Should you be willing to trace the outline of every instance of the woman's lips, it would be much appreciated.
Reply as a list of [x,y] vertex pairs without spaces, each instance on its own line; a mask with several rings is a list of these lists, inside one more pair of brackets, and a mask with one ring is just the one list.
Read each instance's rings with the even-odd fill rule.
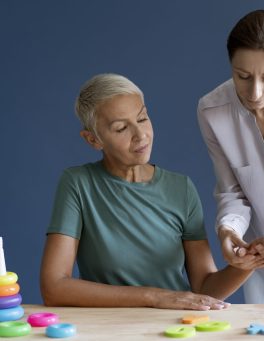
[[134,152],[138,153],[142,153],[148,148],[148,144],[145,145],[140,147],[134,150]]

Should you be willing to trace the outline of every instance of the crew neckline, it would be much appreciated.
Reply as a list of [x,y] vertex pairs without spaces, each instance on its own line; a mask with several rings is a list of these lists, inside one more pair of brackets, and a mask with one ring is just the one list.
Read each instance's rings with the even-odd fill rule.
[[139,187],[145,187],[153,184],[157,182],[160,176],[160,172],[161,172],[160,168],[154,164],[151,165],[154,166],[154,170],[153,174],[152,179],[146,182],[131,182],[124,179],[118,176],[112,174],[107,170],[103,164],[103,160],[100,160],[96,162],[96,164],[97,166],[104,175],[104,176],[110,180],[122,183],[123,184],[128,186]]

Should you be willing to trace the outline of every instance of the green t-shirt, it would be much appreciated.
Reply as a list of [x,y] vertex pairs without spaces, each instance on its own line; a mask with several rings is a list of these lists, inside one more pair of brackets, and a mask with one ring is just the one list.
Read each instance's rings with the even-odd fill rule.
[[156,166],[152,181],[145,183],[134,183],[128,182],[107,172],[101,161],[67,169],[62,174],[56,193],[54,206],[48,233],[60,233],[79,239],[79,246],[77,256],[77,261],[81,278],[86,280],[115,285],[150,286],[178,290],[189,290],[189,285],[183,275],[185,259],[182,240],[199,240],[206,239],[206,233],[204,227],[202,208],[196,189],[188,177],[161,169]]

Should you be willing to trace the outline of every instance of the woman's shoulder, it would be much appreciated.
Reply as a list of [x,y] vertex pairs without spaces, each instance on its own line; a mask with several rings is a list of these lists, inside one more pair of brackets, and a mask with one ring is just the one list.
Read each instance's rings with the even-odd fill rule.
[[188,184],[189,178],[187,175],[174,171],[162,168],[159,168],[160,172],[160,177],[163,183],[167,183],[169,185],[173,183],[181,184],[182,186],[186,186]]
[[98,162],[93,162],[95,163],[87,163],[80,165],[68,167],[63,170],[62,175],[63,178],[73,179],[78,179],[87,178],[89,175],[92,176],[98,172],[98,167],[99,169]]
[[177,194],[181,193],[181,195],[184,194],[197,192],[196,186],[192,180],[189,175],[180,173],[178,172],[165,169],[161,169],[161,177],[162,187],[164,187],[168,189],[169,192],[170,190],[174,191],[176,186],[177,190]]
[[184,181],[185,178],[186,180],[187,175],[183,174],[179,172],[167,169],[157,166],[155,167],[158,168],[162,176],[169,178],[179,179],[180,181]]
[[200,112],[201,111],[210,108],[218,107],[220,106],[224,106],[228,104],[232,101],[234,92],[234,86],[233,81],[234,80],[230,79],[229,80],[216,87],[216,88],[202,97],[200,98],[198,106]]

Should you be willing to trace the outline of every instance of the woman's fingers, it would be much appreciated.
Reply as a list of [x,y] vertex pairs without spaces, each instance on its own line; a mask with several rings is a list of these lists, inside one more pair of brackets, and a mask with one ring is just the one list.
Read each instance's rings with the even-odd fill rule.
[[157,301],[158,303],[154,306],[157,308],[178,309],[185,310],[185,309],[192,310],[198,310],[205,311],[210,309],[215,310],[223,309],[227,308],[230,304],[217,299],[210,296],[197,294],[191,292],[163,291],[159,292],[160,296]]

